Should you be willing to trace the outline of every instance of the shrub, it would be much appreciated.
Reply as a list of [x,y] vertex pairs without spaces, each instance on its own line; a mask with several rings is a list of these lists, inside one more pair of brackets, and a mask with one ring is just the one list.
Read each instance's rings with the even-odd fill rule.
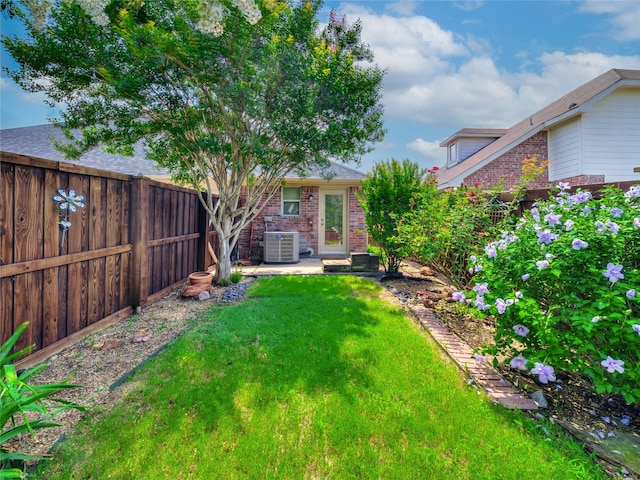
[[242,279],[243,274],[242,273],[241,271],[237,270],[236,270],[231,273],[230,278],[231,283],[235,284],[239,283]]
[[490,214],[492,208],[489,196],[481,192],[477,186],[473,187],[465,186],[441,192],[438,191],[436,179],[437,166],[429,170],[423,189],[421,202],[422,208],[412,211],[398,227],[399,237],[408,245],[407,249],[410,255],[423,263],[429,263],[449,277],[456,285],[465,286],[471,277],[467,272],[467,258],[483,244],[494,229]]
[[[84,410],[84,407],[51,397],[62,390],[79,387],[66,382],[36,385],[27,384],[39,371],[47,366],[43,365],[18,373],[11,362],[30,351],[34,347],[28,347],[15,353],[10,353],[22,332],[26,329],[28,323],[24,323],[18,329],[0,348],[0,421],[0,478],[24,478],[23,471],[15,466],[27,460],[40,460],[48,457],[29,455],[23,452],[16,452],[9,449],[6,443],[25,433],[29,433],[33,435],[35,430],[57,426],[49,420],[64,410],[71,408]],[[56,404],[55,408],[45,405],[45,399],[49,405]]]
[[590,377],[598,393],[622,394],[628,403],[640,402],[640,187],[634,187],[624,194],[619,189],[607,188],[601,200],[596,200],[590,193],[581,191],[570,194],[565,183],[554,198],[537,203],[531,211],[526,212],[513,231],[504,231],[499,239],[488,244],[479,259],[472,257],[475,285],[467,298],[459,292],[454,295],[457,300],[473,304],[485,315],[496,315],[497,325],[495,345],[485,348],[485,353],[505,355],[510,360],[511,367],[531,371],[543,383],[555,380],[555,371],[576,372]]
[[389,161],[375,164],[370,174],[362,181],[362,187],[358,196],[364,210],[367,229],[372,241],[380,247],[381,253],[380,258],[385,259],[383,264],[386,272],[392,273],[398,272],[401,260],[409,254],[407,239],[398,234],[398,228],[412,211],[421,208],[421,203],[424,198],[422,182],[426,172],[416,164],[406,159],[401,163],[393,159]]

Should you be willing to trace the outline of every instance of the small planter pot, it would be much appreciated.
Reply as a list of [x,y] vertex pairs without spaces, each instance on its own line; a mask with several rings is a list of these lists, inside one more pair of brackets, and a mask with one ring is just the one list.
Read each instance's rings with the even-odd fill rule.
[[213,274],[210,272],[195,272],[189,275],[189,280],[191,285],[211,285],[213,278]]

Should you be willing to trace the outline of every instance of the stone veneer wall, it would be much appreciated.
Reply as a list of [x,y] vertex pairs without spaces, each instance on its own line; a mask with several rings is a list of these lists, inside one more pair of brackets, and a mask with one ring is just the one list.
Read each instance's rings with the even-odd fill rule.
[[[546,131],[541,131],[491,162],[472,174],[464,178],[463,184],[468,185],[478,185],[486,188],[497,186],[503,181],[505,190],[513,188],[519,181],[522,171],[522,161],[535,155],[541,160],[548,159],[547,135]],[[545,188],[548,184],[548,172],[546,169],[544,173],[538,180],[533,182],[528,188]]]

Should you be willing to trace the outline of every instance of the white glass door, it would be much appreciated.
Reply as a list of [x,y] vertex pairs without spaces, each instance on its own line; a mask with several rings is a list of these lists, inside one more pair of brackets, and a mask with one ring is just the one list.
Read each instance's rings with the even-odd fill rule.
[[347,210],[346,206],[347,202],[347,195],[345,190],[322,190],[320,193],[320,206],[319,245],[321,254],[326,253],[347,254],[347,249],[348,235]]

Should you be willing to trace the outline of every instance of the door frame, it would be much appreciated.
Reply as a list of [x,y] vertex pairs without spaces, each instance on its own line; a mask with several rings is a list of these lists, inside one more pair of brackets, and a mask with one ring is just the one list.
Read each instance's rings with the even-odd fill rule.
[[[337,188],[327,189],[319,188],[319,208],[318,231],[318,250],[320,255],[335,255],[346,256],[349,251],[349,234],[350,230],[349,221],[349,198],[348,189],[343,189]],[[326,221],[325,216],[325,211],[326,195],[336,195],[338,194],[343,196],[343,212],[342,245],[326,245],[325,240]]]

